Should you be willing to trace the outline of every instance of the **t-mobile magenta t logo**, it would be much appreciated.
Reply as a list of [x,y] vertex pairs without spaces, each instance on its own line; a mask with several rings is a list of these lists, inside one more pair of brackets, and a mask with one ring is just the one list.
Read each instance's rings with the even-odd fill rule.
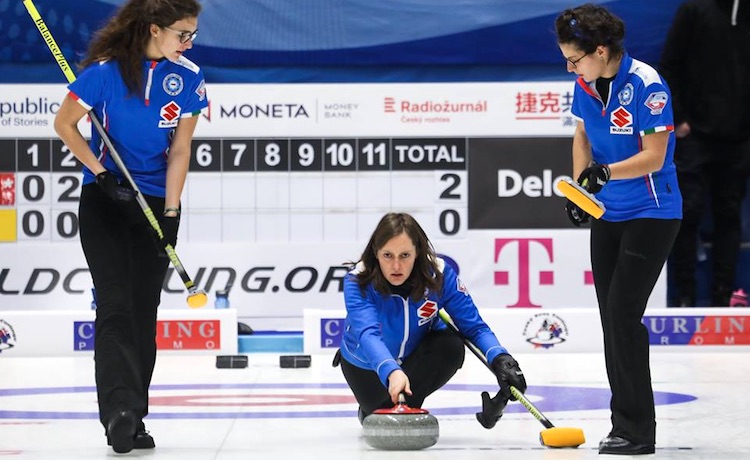
[[[500,254],[509,244],[516,243],[518,247],[518,298],[515,304],[506,306],[509,308],[519,308],[528,307],[539,308],[541,305],[534,304],[530,297],[530,284],[531,274],[529,249],[531,244],[539,244],[545,249],[548,256],[549,262],[553,262],[553,242],[552,238],[496,238],[495,242],[494,263],[498,262]],[[552,285],[554,282],[554,275],[552,270],[543,270],[538,272],[540,285]],[[494,271],[494,285],[509,285],[509,271]]]

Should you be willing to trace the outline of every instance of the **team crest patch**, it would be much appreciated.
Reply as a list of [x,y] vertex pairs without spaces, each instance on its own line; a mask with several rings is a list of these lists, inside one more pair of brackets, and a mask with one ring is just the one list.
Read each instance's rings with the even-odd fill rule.
[[200,101],[202,101],[206,98],[205,80],[201,80],[200,84],[198,86],[195,91],[195,92],[198,96]]
[[5,350],[12,348],[16,345],[16,335],[14,330],[12,326],[7,322],[1,319],[0,320],[0,354]]
[[629,105],[633,98],[634,89],[631,83],[627,83],[623,89],[618,93],[618,99],[620,104],[624,106]]
[[457,278],[457,290],[467,296],[469,295],[468,289],[467,288],[460,279],[461,278]]
[[666,105],[668,101],[668,97],[667,93],[663,91],[659,91],[650,94],[644,104],[649,108],[652,115],[657,115],[661,114]]
[[611,134],[633,134],[633,116],[629,111],[622,107],[619,107],[610,114],[610,119],[611,123],[610,130]]
[[159,122],[158,126],[161,128],[173,128],[177,126],[180,117],[181,111],[181,107],[173,101],[172,101],[160,108],[160,114],[162,119]]
[[164,78],[163,83],[163,88],[166,93],[171,96],[177,96],[183,90],[184,84],[182,77],[178,74],[174,73],[170,73]]

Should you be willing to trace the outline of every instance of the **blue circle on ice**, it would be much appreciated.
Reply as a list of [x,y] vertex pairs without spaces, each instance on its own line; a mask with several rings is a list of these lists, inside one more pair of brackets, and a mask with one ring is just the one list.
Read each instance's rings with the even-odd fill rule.
[[[543,413],[562,411],[591,410],[609,410],[611,391],[607,388],[601,388],[570,386],[533,386],[528,388],[526,394],[536,407]],[[356,417],[356,410],[299,410],[299,406],[289,406],[289,410],[279,411],[278,407],[283,407],[283,403],[278,403],[273,411],[263,411],[247,412],[248,404],[239,405],[236,411],[169,412],[159,411],[157,406],[150,408],[149,419],[157,419],[295,418]],[[301,389],[311,391],[318,390],[343,389],[349,391],[348,386],[342,383],[299,384],[279,383],[246,384],[192,384],[152,385],[150,391],[154,395],[161,391],[191,391],[194,398],[209,398],[219,395],[211,391],[228,390],[253,390],[253,396],[259,396],[257,390],[267,390]],[[8,410],[0,410],[0,419],[98,419],[98,413],[90,411]],[[493,394],[497,391],[497,386],[487,385],[447,384],[439,391],[477,392],[477,404],[464,407],[429,407],[430,414],[439,415],[464,415],[476,413],[481,407],[480,393],[485,390]],[[70,387],[28,388],[0,389],[0,406],[8,407],[1,398],[37,395],[58,395],[80,393],[91,393],[93,399],[96,399],[96,388],[92,386],[76,386]],[[667,405],[685,403],[698,398],[687,394],[656,391],[654,395],[656,405]],[[527,411],[521,404],[513,403],[506,406],[505,413],[518,413]]]

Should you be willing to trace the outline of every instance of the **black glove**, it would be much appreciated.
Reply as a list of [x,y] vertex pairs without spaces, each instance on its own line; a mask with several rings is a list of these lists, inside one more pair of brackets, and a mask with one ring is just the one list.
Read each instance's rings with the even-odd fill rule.
[[166,245],[169,244],[174,248],[176,245],[180,219],[179,216],[167,217],[169,216],[162,216],[159,220],[159,225],[162,231],[163,236],[160,240],[156,231],[153,227],[150,227],[151,233],[153,237],[155,245],[158,251],[160,256],[167,257],[167,254],[165,250]]
[[499,384],[501,393],[507,398],[515,401],[516,399],[510,392],[509,386],[513,386],[522,393],[526,392],[527,386],[523,373],[516,360],[510,354],[504,353],[497,356],[492,362],[491,368],[495,374]]
[[490,398],[489,393],[485,391],[481,392],[482,404],[482,411],[476,413],[476,417],[479,422],[485,429],[492,429],[503,415],[503,410],[506,406],[508,402],[508,398],[506,398],[501,389],[495,397]]
[[606,183],[610,180],[611,172],[607,165],[600,164],[596,164],[585,169],[579,176],[577,181],[581,185],[588,191],[591,193],[598,193]]
[[569,219],[576,227],[580,227],[581,225],[589,222],[590,215],[584,211],[577,205],[568,199],[565,208],[565,210]]
[[162,216],[159,222],[162,230],[163,236],[162,246],[170,245],[174,248],[177,242],[177,236],[179,225],[180,220],[178,216]]
[[108,171],[106,170],[96,175],[96,183],[110,199],[119,202],[126,202],[133,201],[135,197],[135,191],[130,187],[121,185],[116,177]]

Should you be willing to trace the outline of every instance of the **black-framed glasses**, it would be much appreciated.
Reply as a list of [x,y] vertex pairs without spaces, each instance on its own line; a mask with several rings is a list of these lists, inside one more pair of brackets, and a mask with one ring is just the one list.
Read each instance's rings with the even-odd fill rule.
[[587,53],[582,56],[576,59],[567,59],[567,61],[574,69],[577,68],[577,64],[584,58],[593,53]]
[[197,36],[198,30],[192,31],[183,31],[177,30],[167,26],[163,26],[163,28],[171,31],[178,34],[179,41],[183,44],[189,41],[194,41]]

